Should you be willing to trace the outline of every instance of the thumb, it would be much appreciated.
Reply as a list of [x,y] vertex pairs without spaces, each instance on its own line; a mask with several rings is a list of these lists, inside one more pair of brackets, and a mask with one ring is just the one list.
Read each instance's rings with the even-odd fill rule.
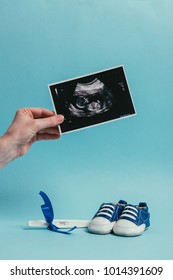
[[35,126],[37,131],[41,131],[40,130],[52,127],[54,127],[60,124],[64,121],[64,116],[62,115],[55,115],[53,116],[39,119],[35,119]]

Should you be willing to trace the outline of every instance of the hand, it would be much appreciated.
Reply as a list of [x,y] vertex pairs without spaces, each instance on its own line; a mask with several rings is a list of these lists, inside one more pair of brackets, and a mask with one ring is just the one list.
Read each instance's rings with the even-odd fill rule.
[[60,138],[60,133],[57,126],[64,121],[64,117],[61,115],[56,115],[51,111],[41,108],[22,108],[16,112],[16,114],[12,123],[4,135],[0,139],[0,167],[4,166],[7,163],[12,160],[25,154],[34,142],[41,140],[51,140]]

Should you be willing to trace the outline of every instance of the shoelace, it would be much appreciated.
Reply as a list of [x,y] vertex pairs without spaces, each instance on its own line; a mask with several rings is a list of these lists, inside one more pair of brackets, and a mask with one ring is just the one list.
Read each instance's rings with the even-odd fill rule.
[[52,205],[49,198],[48,197],[43,191],[39,191],[41,192],[39,193],[43,200],[44,200],[45,204],[41,205],[41,208],[46,221],[48,224],[48,228],[53,231],[56,232],[65,234],[69,234],[70,232],[76,228],[76,226],[75,226],[70,229],[66,231],[61,230],[56,226],[53,224],[54,214]]
[[125,207],[122,213],[119,218],[121,219],[125,218],[129,218],[135,221],[137,220],[138,216],[138,209],[136,207],[129,205],[125,206]]
[[116,207],[110,204],[103,204],[96,215],[96,217],[100,217],[98,216],[103,215],[110,217],[111,218],[114,213],[115,208]]

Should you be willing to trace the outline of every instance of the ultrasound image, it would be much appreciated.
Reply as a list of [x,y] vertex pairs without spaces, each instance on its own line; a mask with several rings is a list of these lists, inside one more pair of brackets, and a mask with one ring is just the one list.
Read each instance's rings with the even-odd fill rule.
[[83,117],[89,117],[106,112],[107,111],[112,107],[112,96],[111,91],[109,91],[105,85],[97,78],[92,81],[88,83],[77,83],[73,96],[72,101],[70,104],[68,109],[71,115],[71,116],[80,118]]

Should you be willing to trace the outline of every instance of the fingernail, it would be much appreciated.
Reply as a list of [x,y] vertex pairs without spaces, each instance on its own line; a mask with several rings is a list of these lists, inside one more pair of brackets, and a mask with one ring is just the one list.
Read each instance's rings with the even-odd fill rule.
[[62,115],[57,115],[57,119],[59,122],[63,122],[64,120],[64,116]]

